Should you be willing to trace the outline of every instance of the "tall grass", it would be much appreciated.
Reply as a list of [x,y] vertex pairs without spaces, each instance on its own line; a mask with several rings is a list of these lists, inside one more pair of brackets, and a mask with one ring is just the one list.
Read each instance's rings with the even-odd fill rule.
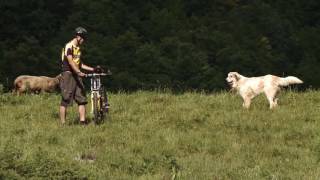
[[77,109],[75,105],[69,108],[66,126],[60,126],[58,116],[59,96],[50,94],[15,96],[8,94],[0,95],[0,179],[45,179],[49,178],[57,179],[202,179],[319,179],[320,175],[320,91],[296,92],[289,91],[280,93],[279,108],[269,111],[266,97],[258,96],[253,102],[251,109],[246,110],[241,107],[242,101],[239,96],[224,92],[208,94],[191,92],[180,94],[175,94],[168,92],[153,92],[141,91],[130,94],[121,92],[108,95],[112,107],[107,120],[102,124],[97,126],[92,123],[85,127],[78,125]]

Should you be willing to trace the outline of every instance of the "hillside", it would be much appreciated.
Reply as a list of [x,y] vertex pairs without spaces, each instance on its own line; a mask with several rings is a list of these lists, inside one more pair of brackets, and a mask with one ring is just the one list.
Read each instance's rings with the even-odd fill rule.
[[273,110],[268,110],[268,104],[264,96],[260,96],[254,99],[251,110],[244,110],[241,106],[241,98],[235,94],[224,92],[207,94],[190,92],[181,94],[174,94],[170,92],[155,92],[139,91],[129,94],[120,92],[109,95],[112,108],[109,116],[104,124],[97,126],[92,123],[88,126],[82,127],[77,124],[77,114],[75,104],[69,111],[67,125],[62,127],[58,124],[58,115],[59,95],[46,94],[36,95],[13,96],[9,94],[0,94],[0,179],[9,179],[32,178],[45,179],[49,177],[56,179],[211,179],[317,179],[320,175],[319,161],[320,157],[320,91],[297,92],[285,91],[280,94],[280,108]]

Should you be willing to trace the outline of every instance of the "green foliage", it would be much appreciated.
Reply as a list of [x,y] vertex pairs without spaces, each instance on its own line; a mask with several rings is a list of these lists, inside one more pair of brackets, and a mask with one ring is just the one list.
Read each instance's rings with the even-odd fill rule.
[[3,94],[4,92],[4,87],[1,83],[0,85],[0,94]]
[[315,72],[319,64],[317,41],[320,37],[319,28],[320,13],[316,10],[320,7],[320,2],[315,0],[303,1],[296,0],[280,1],[261,0],[253,1],[188,0],[152,1],[130,1],[124,0],[112,1],[108,0],[102,1],[77,0],[64,2],[56,0],[32,0],[28,1],[12,0],[2,0],[0,4],[1,17],[0,23],[4,25],[0,30],[0,83],[6,86],[5,90],[9,89],[15,77],[22,74],[54,76],[60,72],[60,52],[63,45],[73,37],[73,29],[80,25],[86,27],[89,31],[89,37],[84,46],[83,61],[87,64],[94,66],[98,64],[110,69],[114,75],[108,84],[113,90],[124,90],[155,89],[161,87],[171,88],[175,90],[220,90],[224,88],[224,79],[228,71],[237,71],[249,76],[257,76],[265,74],[288,75],[295,75],[305,81],[305,87],[320,88],[316,77],[310,72]]

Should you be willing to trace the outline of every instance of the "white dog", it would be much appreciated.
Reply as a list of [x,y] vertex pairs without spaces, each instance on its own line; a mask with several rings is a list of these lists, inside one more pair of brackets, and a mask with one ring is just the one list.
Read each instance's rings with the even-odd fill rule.
[[277,76],[271,75],[267,75],[259,77],[247,77],[243,76],[236,72],[229,72],[227,77],[226,80],[228,82],[232,89],[236,90],[240,94],[243,99],[243,107],[248,108],[250,107],[251,101],[254,97],[263,92],[264,92],[268,100],[270,105],[270,109],[271,109],[277,106],[277,98],[275,98],[280,89],[280,87],[287,86],[291,84],[300,84],[304,82],[302,81],[296,77],[292,76],[290,76],[283,78]]

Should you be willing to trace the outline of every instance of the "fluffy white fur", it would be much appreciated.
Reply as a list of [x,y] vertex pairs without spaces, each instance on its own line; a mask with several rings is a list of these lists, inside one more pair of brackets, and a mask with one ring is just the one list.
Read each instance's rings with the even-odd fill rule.
[[243,99],[243,107],[248,108],[250,107],[251,101],[254,97],[263,92],[264,92],[268,100],[270,105],[270,109],[271,109],[277,106],[277,100],[276,96],[279,91],[281,86],[282,87],[287,86],[291,84],[299,84],[303,83],[303,81],[293,76],[289,76],[284,78],[272,75],[268,75],[257,77],[246,77],[236,72],[229,72],[227,77],[226,80],[228,82],[232,89],[236,90],[241,96]]

